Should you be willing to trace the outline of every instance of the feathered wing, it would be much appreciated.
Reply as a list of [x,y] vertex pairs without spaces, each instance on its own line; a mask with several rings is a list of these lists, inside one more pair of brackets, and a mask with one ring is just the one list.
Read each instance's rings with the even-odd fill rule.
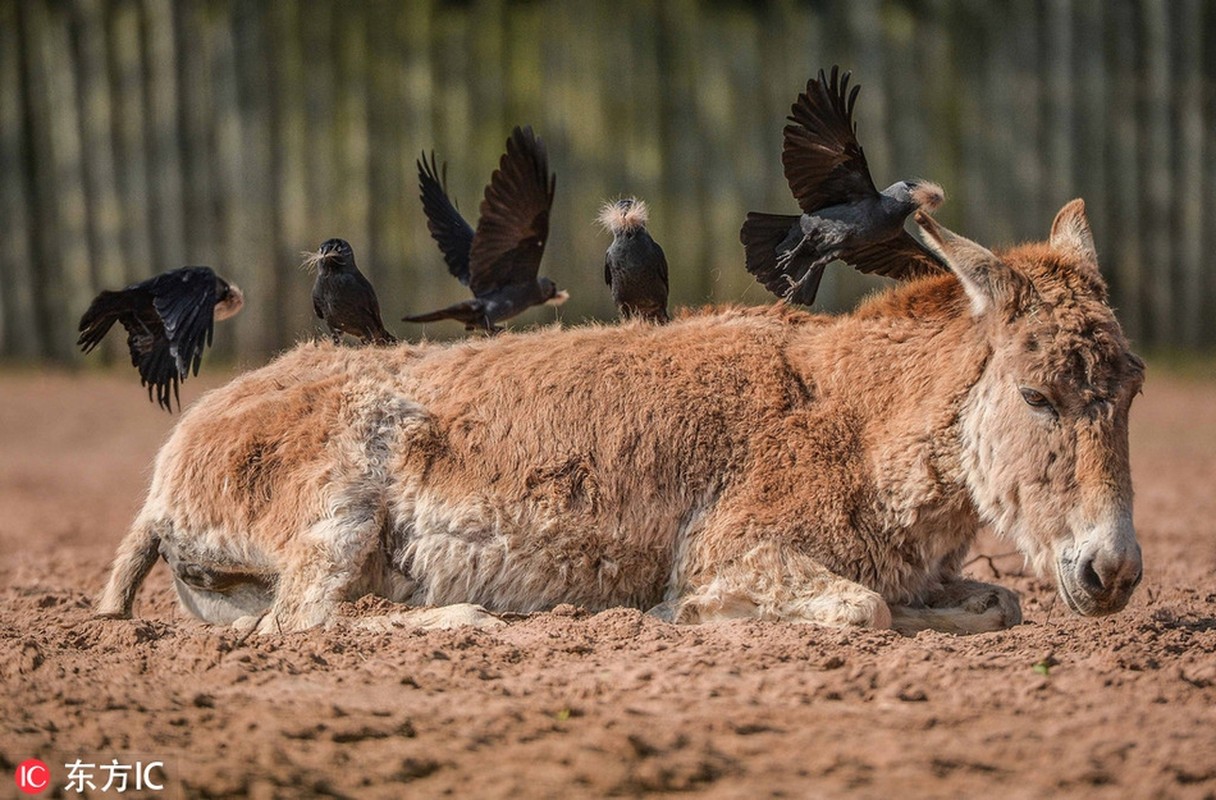
[[150,401],[154,399],[156,403],[167,411],[172,412],[174,402],[180,408],[179,385],[185,376],[179,372],[177,362],[169,341],[162,330],[153,334],[144,333],[140,325],[126,326],[128,333],[128,344],[133,364],[139,372],[142,385],[147,387]]
[[360,272],[355,272],[355,278],[362,290],[357,294],[363,301],[359,310],[364,336],[377,344],[392,344],[397,342],[397,338],[387,331],[383,323],[377,295],[369,279]]
[[785,126],[782,160],[786,179],[802,210],[809,213],[831,206],[854,201],[877,194],[863,151],[856,137],[856,128],[851,116],[860,86],[848,89],[850,73],[839,74],[838,68],[833,66],[829,80],[820,69],[818,80],[811,80],[792,106],[789,125]]
[[480,217],[470,254],[470,288],[477,297],[505,286],[523,284],[535,281],[548,236],[549,216],[555,189],[555,177],[549,173],[546,150],[530,128],[515,127],[507,143],[507,148],[486,189],[480,212]]
[[470,284],[470,251],[474,238],[474,230],[461,215],[449,198],[446,185],[446,161],[441,171],[437,166],[433,151],[428,162],[425,153],[417,163],[421,199],[429,230],[442,252],[450,273],[466,286]]
[[904,280],[947,272],[948,268],[942,260],[904,230],[899,236],[877,244],[843,249],[839,257],[861,272],[877,274],[900,280]]
[[82,317],[79,327],[81,334],[77,342],[86,353],[95,348],[117,321],[127,331],[127,343],[132,365],[138,370],[142,385],[148,388],[149,398],[171,412],[173,401],[178,398],[179,373],[162,320],[154,305],[154,286],[162,275],[115,291],[102,291]]
[[121,320],[124,316],[129,317],[135,314],[138,307],[143,303],[149,305],[150,295],[146,294],[146,281],[119,291],[104,290],[95,298],[82,316],[78,326],[79,336],[76,344],[86,353],[91,352],[101,341],[115,323]]
[[183,379],[190,373],[197,375],[203,350],[212,343],[215,304],[217,299],[217,280],[213,271],[206,267],[185,267],[155,278],[152,289],[154,307],[163,324],[171,355],[179,377]]
[[102,291],[81,318],[78,343],[86,353],[94,349],[116,321],[121,323],[127,332],[127,341],[132,364],[140,372],[141,384],[148,387],[149,397],[170,412],[175,401],[180,407],[179,384],[192,372],[197,375],[203,350],[211,343],[215,305],[218,298],[220,278],[208,267],[183,267],[129,286],[121,291]]

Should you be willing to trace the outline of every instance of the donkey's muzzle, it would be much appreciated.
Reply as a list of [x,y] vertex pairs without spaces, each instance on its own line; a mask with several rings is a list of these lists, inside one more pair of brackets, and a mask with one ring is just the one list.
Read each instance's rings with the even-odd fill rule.
[[1079,552],[1063,554],[1057,566],[1060,594],[1074,612],[1087,616],[1100,616],[1115,613],[1125,607],[1142,578],[1143,572],[1141,551],[1133,533],[1113,537],[1113,541],[1078,548]]

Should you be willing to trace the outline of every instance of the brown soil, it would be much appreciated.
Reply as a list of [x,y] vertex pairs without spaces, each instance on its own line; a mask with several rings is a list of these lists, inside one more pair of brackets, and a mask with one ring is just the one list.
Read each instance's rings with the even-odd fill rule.
[[[1072,618],[1045,585],[1020,573],[1021,561],[1006,543],[985,540],[970,571],[1020,590],[1027,623],[1007,632],[969,637],[846,631],[751,622],[675,628],[624,608],[591,615],[565,607],[491,631],[360,633],[340,628],[277,638],[246,638],[187,619],[176,607],[162,564],[152,572],[130,621],[93,621],[88,611],[116,545],[140,502],[151,458],[174,420],[145,401],[126,375],[8,374],[0,376],[0,677],[0,765],[9,775],[26,757],[41,756],[63,784],[63,764],[74,759],[166,759],[170,788],[180,796],[549,797],[698,793],[716,797],[790,796],[1216,797],[1216,385],[1153,374],[1133,413],[1133,465],[1147,577],[1127,611],[1108,619]],[[346,609],[348,614],[377,614],[382,604],[366,599]],[[187,400],[197,396],[205,378],[187,384]],[[3,775],[0,795],[17,791]]]

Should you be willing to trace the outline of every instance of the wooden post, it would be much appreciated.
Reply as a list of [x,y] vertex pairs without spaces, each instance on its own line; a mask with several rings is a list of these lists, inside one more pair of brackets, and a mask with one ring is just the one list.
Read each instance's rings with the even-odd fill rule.
[[[0,8],[0,215],[7,229],[4,246],[0,250],[0,355],[32,360],[45,354],[44,340],[39,329],[36,306],[35,254],[31,245],[30,234],[33,218],[28,182],[29,155],[24,144],[26,122],[22,98],[22,58],[23,34],[29,29],[22,25],[17,4],[2,4]],[[26,35],[24,43],[27,48],[31,41]]]
[[[334,135],[334,119],[336,100],[333,58],[311,58],[306,55],[304,74],[306,119],[305,156],[307,166],[305,177],[309,241],[300,249],[315,250],[326,239],[340,235],[337,201]],[[335,22],[333,5],[329,2],[312,2],[300,17],[304,54],[330,53],[337,42],[333,32]],[[311,321],[311,332],[324,331],[324,324],[313,317]],[[305,280],[311,292],[312,276]]]
[[1106,152],[1110,145],[1106,110],[1111,89],[1105,57],[1105,0],[1077,0],[1077,23],[1074,29],[1078,59],[1075,99],[1076,188],[1072,195],[1084,198],[1103,269],[1110,268],[1111,244],[1117,235],[1109,215],[1107,164]]
[[[247,154],[244,147],[238,95],[238,79],[234,36],[228,5],[214,7],[210,21],[210,57],[213,68],[212,79],[214,105],[212,122],[215,135],[215,189],[219,207],[216,232],[219,240],[217,261],[221,270],[229,273],[240,283],[250,277],[253,270],[246,268],[247,260],[242,248],[246,228],[245,221],[251,210],[242,184],[247,180]],[[217,337],[214,344],[215,354],[223,358],[234,358],[241,348],[255,347],[254,314],[242,314],[234,321],[235,335]],[[255,299],[256,295],[250,296],[247,289],[247,302]]]
[[[172,26],[174,47],[164,44],[166,51],[163,65],[154,69],[153,81],[168,80],[162,73],[173,63],[180,74],[180,93],[165,87],[161,90],[166,97],[176,97],[174,108],[180,113],[182,166],[181,181],[176,181],[171,170],[162,174],[160,166],[173,160],[166,155],[171,143],[159,140],[176,128],[169,121],[170,111],[150,105],[148,113],[160,117],[163,123],[162,133],[157,134],[156,152],[166,157],[163,163],[158,156],[154,182],[156,205],[168,197],[176,184],[181,198],[184,225],[179,256],[172,262],[218,266],[221,255],[221,222],[216,213],[220,190],[216,173],[217,152],[211,143],[220,123],[216,117],[213,68],[215,25],[212,15],[201,5],[180,3],[172,6],[176,16]],[[150,53],[158,46],[153,38],[154,5],[167,6],[148,0]],[[169,27],[169,20],[161,20],[155,27]],[[160,213],[155,221],[158,226],[166,216]]]
[[1171,195],[1177,200],[1170,218],[1170,231],[1175,250],[1178,276],[1176,302],[1171,310],[1175,321],[1174,344],[1189,349],[1198,349],[1202,343],[1202,320],[1205,312],[1204,279],[1205,258],[1203,248],[1204,212],[1212,207],[1211,188],[1206,198],[1203,186],[1205,143],[1210,150],[1211,142],[1205,134],[1203,115],[1204,75],[1202,71],[1203,24],[1200,0],[1180,0],[1170,6],[1173,16],[1171,49],[1176,59],[1174,87],[1176,101],[1175,154]]
[[[195,33],[180,31],[174,15],[175,6],[162,0],[143,0],[143,14],[145,26],[147,85],[147,122],[152,263],[140,267],[144,276],[186,264],[188,257],[192,264],[206,263],[208,255],[188,246],[209,235],[211,228],[209,181],[205,168],[210,155],[206,145],[206,126],[209,104],[199,90],[208,84],[207,63],[191,56],[201,51],[201,31],[194,27]],[[184,23],[189,17],[180,11],[184,4],[177,4],[178,18]],[[184,131],[179,123],[179,115],[189,123]],[[189,167],[190,182],[185,179]],[[179,69],[182,88],[179,92]]]
[[1140,138],[1136,123],[1138,74],[1136,63],[1139,50],[1134,5],[1130,0],[1119,0],[1107,6],[1109,24],[1106,31],[1112,38],[1113,71],[1108,120],[1112,133],[1111,147],[1108,151],[1111,217],[1119,237],[1113,260],[1113,281],[1123,327],[1134,344],[1143,345],[1141,338],[1145,336],[1140,235],[1142,210],[1139,159]]
[[61,9],[39,3],[22,4],[26,34],[29,38],[29,101],[35,171],[37,242],[40,280],[36,291],[46,352],[60,360],[76,360],[80,357],[75,345],[75,325],[93,297],[87,226],[79,106],[68,19]]
[[1049,57],[1045,78],[1047,101],[1046,135],[1045,198],[1050,209],[1056,208],[1077,195],[1073,167],[1073,144],[1076,138],[1073,61],[1073,43],[1075,38],[1072,24],[1073,0],[1050,0],[1046,10],[1046,32],[1044,53]]
[[122,283],[131,283],[176,265],[156,262],[153,256],[149,201],[148,141],[145,132],[147,123],[143,99],[149,76],[144,69],[140,6],[129,0],[124,0],[112,6],[109,22],[110,63],[113,76],[113,95],[114,103],[113,126],[118,167],[114,172],[122,210],[120,236],[123,265]]
[[407,126],[410,110],[407,103],[400,53],[404,43],[398,38],[403,16],[409,16],[409,10],[390,0],[374,0],[367,13],[367,122],[369,149],[369,242],[366,248],[368,262],[375,267],[375,284],[386,327],[393,331],[403,332],[399,319],[405,312],[405,233],[411,215],[418,215],[418,205],[414,170],[406,170],[405,154],[419,150],[424,144],[409,136]]
[[[112,118],[113,98],[107,71],[105,15],[100,0],[77,0],[80,89],[88,238],[93,270],[87,291],[92,295],[102,288],[115,289],[125,285],[124,262],[121,246],[122,213],[116,188]],[[109,357],[125,358],[127,348],[119,337],[108,337],[104,347]]]
[[278,302],[274,292],[277,272],[294,268],[294,263],[278,256],[274,247],[273,183],[271,125],[271,70],[265,55],[271,51],[268,33],[268,8],[265,4],[235,3],[229,16],[232,34],[236,110],[239,122],[237,131],[241,173],[234,189],[239,211],[231,230],[234,237],[228,243],[228,256],[223,267],[243,289],[254,312],[238,316],[233,327],[242,359],[259,363],[267,359],[279,342],[275,313],[270,312],[270,306]]
[[270,5],[269,36],[274,67],[271,117],[274,146],[272,150],[272,168],[277,212],[274,216],[276,233],[272,258],[274,263],[273,303],[269,303],[265,313],[274,314],[279,346],[286,346],[311,334],[314,314],[310,299],[311,277],[298,268],[302,260],[300,253],[319,246],[308,214],[306,157],[309,135],[305,109],[306,63],[301,38],[301,7],[295,3],[275,3]]
[[1142,49],[1145,58],[1140,106],[1143,121],[1144,139],[1141,152],[1144,166],[1142,192],[1145,248],[1143,252],[1147,274],[1141,300],[1147,303],[1148,338],[1157,345],[1176,343],[1172,306],[1174,273],[1173,246],[1171,239],[1171,221],[1172,213],[1171,182],[1170,102],[1172,90],[1169,58],[1171,45],[1166,6],[1160,3],[1138,3],[1140,27],[1144,34]]
[[370,209],[369,188],[369,161],[367,51],[366,24],[363,3],[343,3],[334,17],[336,42],[336,94],[333,108],[336,161],[336,180],[331,197],[338,203],[337,235],[350,241],[361,269],[374,285],[383,267],[375,262],[368,223]]
[[[1040,78],[1047,53],[1040,44],[1034,0],[1012,0],[1008,31],[995,30],[994,35],[1001,38],[1008,37],[1012,39],[1012,61],[1007,65],[1010,70],[996,78],[1011,85],[1013,103],[1011,117],[1006,118],[1012,131],[1013,156],[1012,191],[1006,213],[1015,220],[1014,235],[1019,240],[1042,238],[1051,220],[1042,198],[1045,172],[1044,164],[1042,98],[1045,88]],[[1051,59],[1051,69],[1064,68]],[[1001,118],[992,121],[1003,127]]]
[[700,305],[710,296],[711,288],[708,272],[703,268],[708,256],[701,223],[701,203],[704,193],[700,178],[706,166],[694,103],[698,79],[696,49],[702,22],[698,5],[687,0],[662,3],[657,15],[660,37],[658,69],[663,76],[656,112],[662,120],[664,161],[663,202],[657,205],[670,231],[671,251],[680,255],[669,263],[673,304]]
[[[401,163],[403,202],[407,214],[397,224],[404,232],[403,268],[395,274],[396,288],[393,292],[399,299],[393,319],[425,309],[431,297],[430,289],[435,283],[436,270],[444,269],[437,259],[438,251],[429,234],[421,209],[415,163],[422,150],[429,152],[437,146],[434,125],[434,106],[439,100],[435,94],[431,54],[433,5],[428,0],[410,4],[409,13],[398,16],[395,38],[400,51],[397,64],[402,84],[404,119],[400,134],[402,145],[399,155]],[[477,208],[470,195],[466,195],[466,203],[460,207],[467,214]],[[446,151],[442,156],[451,159],[454,154]],[[399,331],[411,335],[402,326]]]

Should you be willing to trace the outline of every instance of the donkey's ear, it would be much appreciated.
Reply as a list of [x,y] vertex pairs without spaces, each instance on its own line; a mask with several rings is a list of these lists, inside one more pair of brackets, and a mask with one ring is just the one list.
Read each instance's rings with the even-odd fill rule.
[[1098,259],[1092,235],[1085,211],[1085,202],[1079,198],[1068,202],[1057,214],[1051,228],[1050,245],[1057,250],[1070,252],[1096,267]]
[[970,301],[973,314],[977,316],[994,307],[1001,307],[1013,300],[1015,279],[1012,270],[990,251],[977,243],[956,234],[941,226],[932,217],[919,210],[914,218],[925,234],[926,244],[941,257],[949,268],[959,279]]

